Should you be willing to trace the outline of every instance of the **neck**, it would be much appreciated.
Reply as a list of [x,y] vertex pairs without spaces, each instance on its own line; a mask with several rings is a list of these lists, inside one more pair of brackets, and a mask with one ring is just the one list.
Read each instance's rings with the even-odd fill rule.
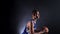
[[33,21],[36,21],[33,23],[36,23],[37,19],[33,19]]

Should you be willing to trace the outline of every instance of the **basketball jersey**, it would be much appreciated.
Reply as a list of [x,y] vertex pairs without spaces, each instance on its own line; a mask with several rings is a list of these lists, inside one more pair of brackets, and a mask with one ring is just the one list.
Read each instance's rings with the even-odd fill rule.
[[[30,20],[33,25],[34,23],[34,32],[37,28],[37,25],[34,20]],[[24,32],[21,34],[30,34],[27,27],[25,27]],[[38,22],[37,20],[36,22]]]

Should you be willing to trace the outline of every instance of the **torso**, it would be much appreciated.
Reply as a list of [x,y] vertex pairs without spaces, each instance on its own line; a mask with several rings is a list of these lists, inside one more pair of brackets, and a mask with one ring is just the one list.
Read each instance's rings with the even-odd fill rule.
[[[34,31],[37,29],[36,21],[32,20],[31,21],[32,25],[33,24]],[[29,34],[28,29],[26,27],[26,32]],[[40,32],[35,32],[33,33],[36,34],[40,34]]]
[[[36,21],[33,20],[29,21],[33,24],[34,32],[34,34],[40,34],[44,33],[40,28],[40,31],[36,32],[34,31],[38,28],[37,27]],[[28,28],[25,29],[27,30],[25,30],[27,34],[30,34],[30,31],[29,33]]]

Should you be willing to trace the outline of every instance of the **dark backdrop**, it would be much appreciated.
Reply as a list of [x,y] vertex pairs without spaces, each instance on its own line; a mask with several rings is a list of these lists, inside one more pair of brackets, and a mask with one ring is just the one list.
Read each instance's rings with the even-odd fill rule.
[[[4,33],[9,34],[21,34],[18,32],[21,32],[21,30],[24,26],[25,23],[26,25],[26,23],[30,18],[31,20],[31,12],[33,9],[34,8],[39,8],[40,12],[41,18],[42,23],[46,25],[46,27],[47,25],[50,31],[49,34],[59,34],[60,32],[59,33],[60,29],[60,1],[58,0],[10,0],[6,2],[6,5],[4,2],[4,6],[6,10],[7,11],[4,11],[3,15],[4,13],[3,17],[4,17],[2,20],[4,19],[5,20],[1,22],[4,22]],[[7,5],[7,10],[5,6]],[[5,22],[6,22],[6,23],[5,24]],[[45,22],[46,22],[46,23],[45,24]]]

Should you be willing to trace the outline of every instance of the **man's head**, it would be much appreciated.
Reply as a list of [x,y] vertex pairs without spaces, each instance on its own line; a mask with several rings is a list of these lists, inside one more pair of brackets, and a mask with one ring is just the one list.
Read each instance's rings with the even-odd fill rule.
[[35,19],[40,18],[40,15],[38,9],[34,9],[32,12],[32,18]]

